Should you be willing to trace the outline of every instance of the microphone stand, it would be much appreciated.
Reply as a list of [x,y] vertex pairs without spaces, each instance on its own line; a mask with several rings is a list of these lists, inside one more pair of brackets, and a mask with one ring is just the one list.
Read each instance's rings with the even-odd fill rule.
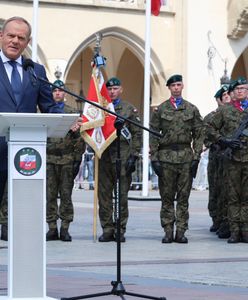
[[106,296],[109,295],[114,295],[119,296],[123,300],[125,300],[124,294],[125,295],[146,299],[161,300],[166,300],[166,297],[158,297],[152,296],[136,293],[126,291],[121,279],[121,243],[120,239],[121,231],[121,163],[122,165],[120,154],[120,142],[121,130],[125,122],[128,122],[140,128],[149,132],[158,137],[162,137],[163,136],[159,133],[143,126],[136,122],[107,109],[94,102],[73,93],[68,90],[53,84],[43,78],[38,76],[31,71],[31,75],[42,82],[46,83],[67,93],[76,98],[82,102],[86,102],[106,112],[116,116],[117,118],[115,121],[114,125],[116,129],[117,139],[117,151],[116,168],[115,209],[115,217],[117,233],[116,237],[117,251],[117,277],[115,281],[111,281],[112,289],[111,291],[104,292],[92,294],[83,295],[72,297],[64,297],[60,300],[75,300]]

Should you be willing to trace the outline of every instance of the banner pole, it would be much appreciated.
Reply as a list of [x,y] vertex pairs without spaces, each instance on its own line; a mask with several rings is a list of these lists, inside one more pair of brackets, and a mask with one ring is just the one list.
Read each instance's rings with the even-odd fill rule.
[[95,155],[95,161],[94,166],[95,164],[94,175],[94,198],[93,215],[93,239],[95,243],[97,239],[97,221],[98,203],[98,186],[99,168],[99,160],[98,156]]

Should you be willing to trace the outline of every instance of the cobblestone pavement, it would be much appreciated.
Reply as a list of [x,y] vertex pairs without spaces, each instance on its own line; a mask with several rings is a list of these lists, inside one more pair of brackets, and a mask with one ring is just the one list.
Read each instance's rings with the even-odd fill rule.
[[[129,219],[126,236],[126,243],[121,243],[121,254],[120,275],[125,291],[156,297],[164,297],[168,300],[239,300],[248,299],[248,245],[243,243],[231,245],[217,238],[215,234],[208,231],[211,223],[207,210],[208,191],[192,191],[190,199],[190,221],[187,236],[189,240],[189,244],[162,244],[163,231],[160,226],[159,214],[160,208],[160,201],[149,201],[141,200],[140,192],[130,191],[130,197],[139,200],[129,200]],[[59,241],[47,242],[47,293],[49,297],[60,298],[99,293],[112,291],[111,281],[117,280],[117,248],[115,242],[101,243],[93,240],[93,191],[83,190],[74,190],[73,194],[75,217],[70,229],[73,240],[70,244]],[[0,295],[7,295],[7,242],[0,241]],[[99,296],[98,299],[117,299],[121,297],[115,295]],[[158,191],[152,191],[149,195],[151,199],[158,198]],[[142,299],[134,296],[125,295],[125,299]],[[99,236],[102,232],[98,221],[97,232]]]

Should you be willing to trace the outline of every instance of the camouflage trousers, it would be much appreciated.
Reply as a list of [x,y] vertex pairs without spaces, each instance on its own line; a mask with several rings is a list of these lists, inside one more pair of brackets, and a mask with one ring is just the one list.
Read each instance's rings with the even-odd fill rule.
[[[102,229],[104,233],[114,233],[115,229],[115,223],[116,219],[115,214],[117,210],[115,206],[117,204],[113,200],[113,192],[116,192],[116,165],[110,161],[103,161],[99,160],[99,179],[98,188],[99,210],[99,216]],[[126,227],[128,219],[128,192],[130,188],[131,180],[131,175],[127,177],[124,164],[122,161],[120,181],[120,201],[121,207],[120,216],[121,232],[124,233],[126,232]]]
[[[47,223],[52,223],[56,222],[58,218],[69,223],[73,221],[74,212],[72,200],[71,196],[74,183],[73,172],[73,163],[64,165],[53,164],[47,163],[47,198],[46,209],[47,207],[46,215],[46,219]],[[58,194],[60,197],[60,205],[58,205]]]
[[228,225],[228,194],[226,189],[228,186],[228,179],[229,175],[226,169],[225,164],[226,160],[222,155],[219,159],[218,168],[218,176],[217,180],[218,184],[218,190],[217,188],[218,193],[217,214],[217,218],[220,224],[224,224]]
[[225,168],[226,172],[229,176],[226,177],[227,182],[227,186],[228,204],[228,219],[231,232],[248,231],[248,183],[247,185],[248,179],[248,162],[226,161],[225,164]]
[[190,163],[178,164],[162,163],[163,170],[163,174],[159,178],[159,189],[162,203],[161,204],[161,208],[160,215],[161,225],[165,231],[173,229],[175,223],[177,230],[185,232],[188,228],[188,221],[189,217],[188,206],[188,201],[192,185],[192,177],[190,173]]
[[218,175],[218,160],[216,156],[216,155],[212,157],[209,157],[209,160],[207,169],[209,188],[208,208],[208,209],[210,217],[214,220],[217,221],[217,211],[218,191],[217,192],[218,187],[217,181]]
[[[2,181],[2,189],[1,194],[2,192],[2,197],[0,199],[0,224],[8,224],[8,191],[8,184],[5,175],[5,180]],[[6,172],[5,174],[7,175]]]

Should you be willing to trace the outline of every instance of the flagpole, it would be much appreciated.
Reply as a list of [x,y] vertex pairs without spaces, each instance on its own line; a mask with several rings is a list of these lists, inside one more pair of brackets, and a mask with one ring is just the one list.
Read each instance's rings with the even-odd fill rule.
[[38,12],[39,0],[33,0],[33,14],[32,31],[32,60],[36,62],[37,62],[37,36]]
[[[151,0],[146,0],[146,23],[145,46],[145,58],[144,81],[144,101],[143,122],[143,126],[148,128],[150,119],[150,53],[151,41],[150,43],[151,35],[150,31],[151,9]],[[143,171],[142,176],[143,180],[142,191],[142,196],[148,196],[148,192],[149,188],[148,183],[148,179],[149,157],[149,132],[144,130],[143,135]]]
[[98,190],[99,170],[99,159],[97,155],[95,155],[94,160],[95,160],[94,163],[95,167],[94,174],[94,197],[93,214],[93,239],[95,243],[97,239],[97,220],[98,202]]

